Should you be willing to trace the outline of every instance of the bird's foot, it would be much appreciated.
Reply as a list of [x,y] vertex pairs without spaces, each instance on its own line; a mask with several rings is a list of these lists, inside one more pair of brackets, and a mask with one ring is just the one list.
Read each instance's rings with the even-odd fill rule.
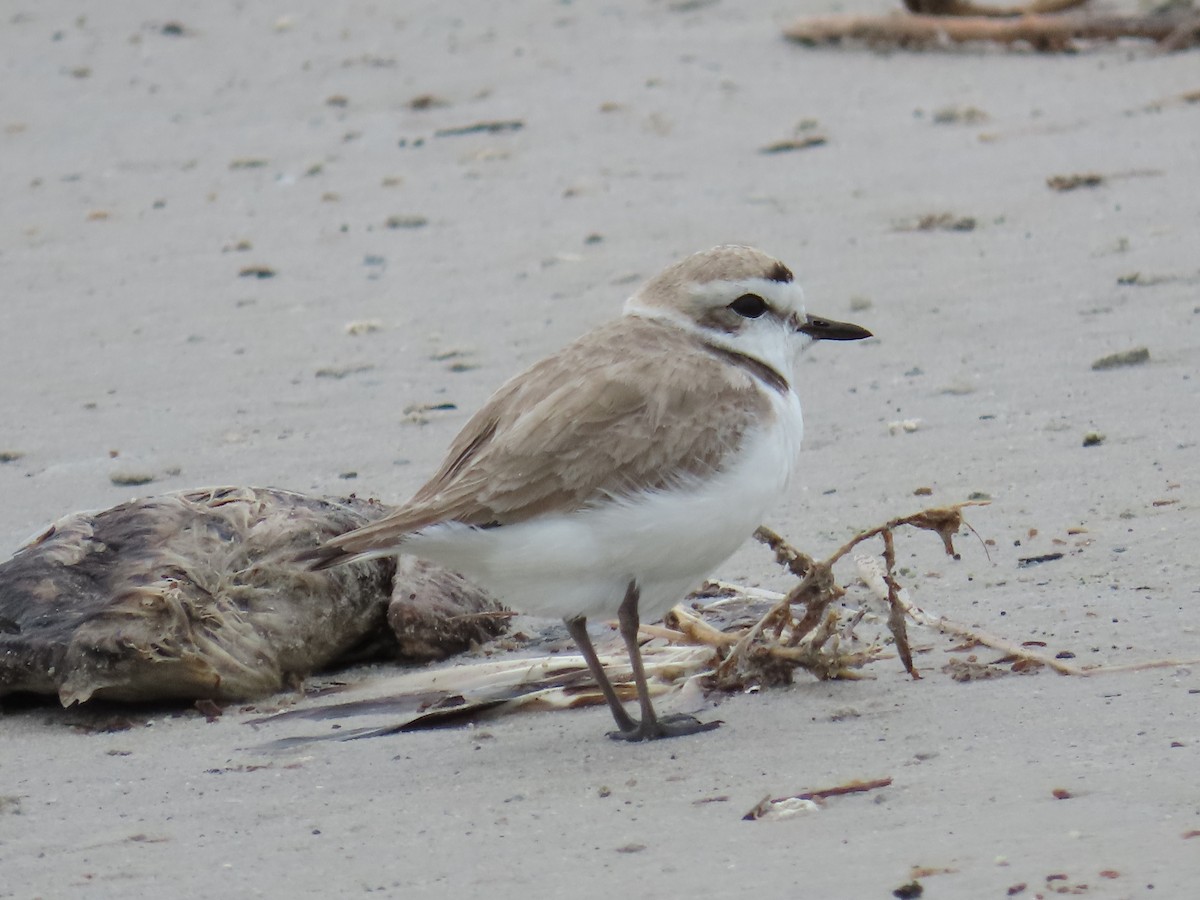
[[722,724],[720,720],[702,722],[692,716],[684,714],[677,714],[654,719],[648,721],[644,719],[631,729],[607,732],[610,739],[632,742],[646,741],[688,735],[714,730]]

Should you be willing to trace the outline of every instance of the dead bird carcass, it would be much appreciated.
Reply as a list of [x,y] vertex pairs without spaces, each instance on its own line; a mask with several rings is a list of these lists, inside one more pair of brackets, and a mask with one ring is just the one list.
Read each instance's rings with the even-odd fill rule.
[[376,559],[325,572],[312,572],[294,560],[302,550],[387,514],[388,508],[374,501],[317,498],[277,489],[222,487],[184,491],[131,501],[98,513],[76,513],[59,520],[0,566],[0,696],[17,692],[56,694],[65,706],[95,698],[125,701],[188,699],[240,700],[261,697],[296,685],[308,674],[341,663],[382,655],[420,660],[444,657],[503,631],[502,607],[460,576],[419,560]]

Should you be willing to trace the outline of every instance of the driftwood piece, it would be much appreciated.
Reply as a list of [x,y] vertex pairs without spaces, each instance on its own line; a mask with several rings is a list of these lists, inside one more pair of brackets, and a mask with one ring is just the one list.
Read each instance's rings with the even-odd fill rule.
[[880,16],[858,15],[834,15],[799,19],[784,28],[785,36],[801,44],[816,45],[838,43],[846,40],[863,42],[874,47],[899,47],[913,49],[980,41],[1011,45],[1025,43],[1042,52],[1064,52],[1076,50],[1076,41],[1112,41],[1124,38],[1152,40],[1164,51],[1182,50],[1200,44],[1200,14],[1193,10],[1179,10],[1131,16],[1074,14],[1066,15],[1031,14],[997,18],[1000,9],[988,14],[940,15],[900,13]]
[[[19,692],[57,695],[64,706],[95,698],[126,701],[181,699],[239,700],[257,698],[297,685],[303,677],[332,665],[380,655],[396,657],[398,644],[421,660],[448,655],[502,631],[501,607],[460,577],[425,562],[407,562],[396,580],[396,561],[385,558],[314,573],[295,561],[298,554],[335,535],[365,524],[389,512],[382,504],[356,499],[332,500],[272,489],[221,486],[138,499],[98,513],[75,513],[58,521],[0,566],[0,695]],[[396,607],[388,612],[396,586]]]
[[1084,6],[1089,0],[1038,0],[1012,7],[995,6],[971,2],[971,0],[903,0],[904,6],[910,13],[939,16],[1009,18],[1028,15],[1057,13]]

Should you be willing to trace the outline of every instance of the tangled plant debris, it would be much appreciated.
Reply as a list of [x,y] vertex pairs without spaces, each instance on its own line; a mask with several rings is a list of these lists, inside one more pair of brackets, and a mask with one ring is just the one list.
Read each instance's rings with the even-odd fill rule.
[[798,43],[809,46],[855,41],[877,48],[897,47],[918,50],[972,42],[989,42],[1010,47],[1016,44],[1025,44],[1040,52],[1076,52],[1082,42],[1108,42],[1126,38],[1153,41],[1160,52],[1176,52],[1200,43],[1200,13],[1189,4],[1166,4],[1148,12],[1131,15],[1079,12],[1088,0],[1036,0],[1013,7],[995,6],[962,0],[903,0],[906,12],[881,15],[839,14],[800,18],[784,29],[785,36]]
[[832,567],[863,543],[878,536],[883,541],[883,570],[876,573],[881,586],[875,589],[889,605],[888,627],[904,667],[915,679],[920,677],[914,666],[905,623],[906,607],[900,596],[901,587],[896,579],[894,531],[906,526],[938,533],[947,554],[957,558],[952,539],[965,525],[962,510],[971,506],[986,505],[986,501],[968,501],[950,506],[930,508],[862,531],[820,563],[788,544],[781,536],[762,526],[755,533],[755,538],[773,551],[777,562],[801,580],[737,641],[714,672],[714,686],[728,690],[745,686],[748,680],[769,683],[789,678],[788,667],[804,668],[821,678],[853,677],[852,671],[879,657],[882,648],[871,647],[863,651],[843,653],[840,647],[842,638],[850,635],[863,614],[857,615],[845,629],[839,630],[839,614],[829,608],[846,593],[837,583]]

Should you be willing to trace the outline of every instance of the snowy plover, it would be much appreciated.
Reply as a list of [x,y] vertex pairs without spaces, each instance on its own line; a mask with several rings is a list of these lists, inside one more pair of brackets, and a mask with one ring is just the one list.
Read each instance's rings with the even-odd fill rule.
[[[612,737],[641,741],[716,728],[688,716],[656,717],[648,692],[638,643],[639,615],[656,620],[745,542],[789,482],[803,430],[800,402],[792,382],[796,355],[814,340],[857,340],[871,336],[867,329],[805,314],[802,293],[787,266],[758,250],[742,246],[721,246],[688,257],[650,280],[627,301],[623,316],[596,329],[507,382],[472,417],[451,445],[441,469],[404,506],[384,519],[340,536],[303,556],[319,569],[362,558],[400,552],[428,558],[475,579],[513,607],[529,614],[562,616],[602,690],[619,729]],[[640,701],[640,722],[626,713],[601,666],[586,630],[586,617],[615,614],[628,650]]]

